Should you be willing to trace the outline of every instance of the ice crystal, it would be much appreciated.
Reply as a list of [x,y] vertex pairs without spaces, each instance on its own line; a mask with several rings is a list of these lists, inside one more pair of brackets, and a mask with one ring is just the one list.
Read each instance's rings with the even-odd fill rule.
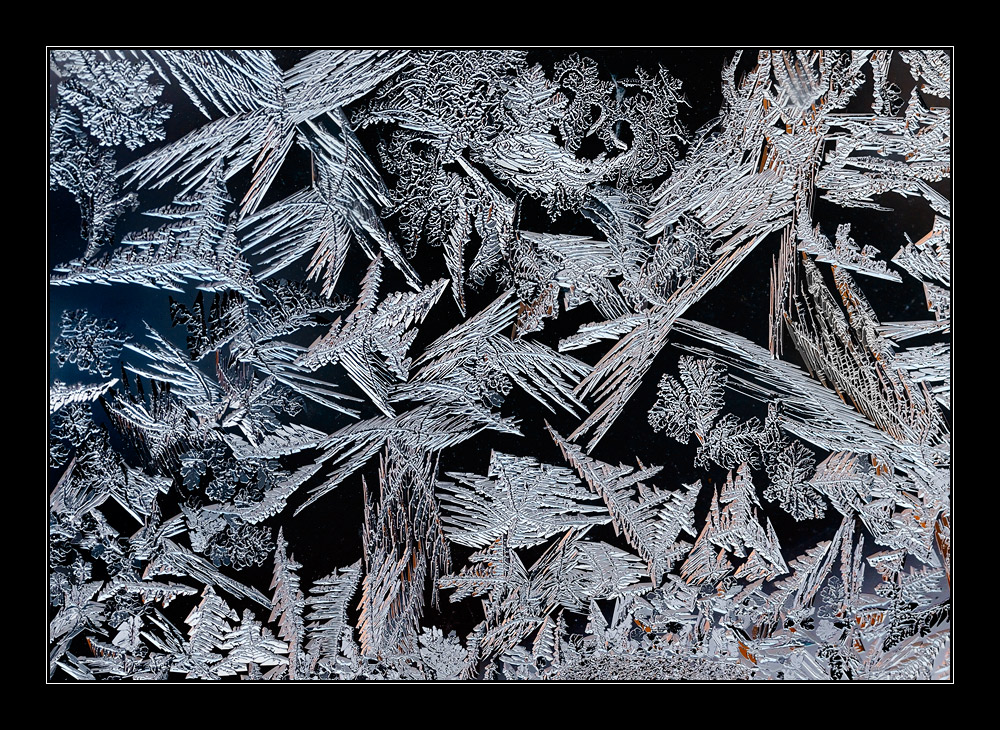
[[82,371],[100,374],[105,377],[111,375],[111,363],[117,359],[123,345],[130,337],[126,334],[121,333],[114,320],[93,318],[86,310],[76,310],[71,312],[63,312],[60,335],[55,342],[56,357],[61,367],[68,362],[73,363]]
[[51,681],[134,680],[949,680],[951,671],[952,265],[951,50],[549,50],[71,49],[51,52],[49,68],[50,332],[47,668]]
[[679,362],[681,382],[665,374],[659,384],[659,397],[649,414],[650,424],[655,431],[665,430],[668,435],[683,443],[688,440],[692,431],[701,441],[708,435],[723,404],[723,396],[727,370],[712,360],[698,360],[684,355]]
[[163,89],[161,85],[151,84],[147,80],[154,70],[146,63],[135,64],[125,60],[104,60],[94,51],[58,51],[53,53],[53,61],[64,80],[58,87],[59,100],[74,109],[79,115],[83,125],[102,145],[112,147],[123,144],[132,151],[148,142],[166,139],[162,124],[170,116],[171,106],[157,101]]
[[452,495],[440,495],[447,514],[444,518],[446,533],[453,542],[479,548],[485,547],[503,535],[509,547],[525,547],[545,542],[548,537],[572,527],[607,523],[609,518],[598,506],[582,504],[593,497],[578,484],[576,477],[567,469],[540,464],[536,460],[494,452],[491,456],[487,479],[471,474],[448,473],[458,484],[439,481],[438,486]]
[[80,235],[88,242],[84,258],[91,258],[103,247],[111,243],[117,218],[137,205],[138,197],[133,193],[121,194],[120,184],[116,178],[115,153],[92,142],[82,130],[80,122],[73,113],[64,109],[51,112],[49,133],[49,184],[52,189],[64,188],[73,195],[81,210]]

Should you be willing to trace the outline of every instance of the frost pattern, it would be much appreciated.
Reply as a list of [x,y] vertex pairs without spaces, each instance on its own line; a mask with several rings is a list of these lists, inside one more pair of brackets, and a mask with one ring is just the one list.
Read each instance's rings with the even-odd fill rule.
[[113,147],[124,144],[131,151],[150,142],[166,139],[162,124],[170,116],[171,106],[157,101],[164,86],[149,83],[148,78],[154,70],[146,63],[137,64],[124,60],[108,60],[95,51],[56,51],[51,55],[58,74],[65,77],[58,90],[60,104],[68,105],[78,114],[84,128],[103,146]]
[[70,363],[75,364],[81,371],[99,374],[107,378],[112,372],[111,363],[116,361],[123,346],[130,336],[121,332],[117,324],[111,319],[97,319],[84,310],[64,311],[61,320],[60,333],[55,342],[56,359],[60,366]]
[[[951,50],[706,51],[692,72],[692,52],[381,50],[56,50],[50,54],[49,181],[53,215],[49,294],[59,323],[49,342],[60,372],[49,388],[49,675],[52,680],[825,680],[949,680],[951,638]],[[113,320],[95,315],[125,301]]]

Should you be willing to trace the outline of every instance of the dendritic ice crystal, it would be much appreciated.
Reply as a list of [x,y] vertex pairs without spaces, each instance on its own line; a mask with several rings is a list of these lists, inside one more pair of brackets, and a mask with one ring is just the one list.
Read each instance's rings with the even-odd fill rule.
[[52,50],[49,55],[49,384],[48,679],[79,680],[951,680],[951,49],[738,51],[734,49],[284,50]]

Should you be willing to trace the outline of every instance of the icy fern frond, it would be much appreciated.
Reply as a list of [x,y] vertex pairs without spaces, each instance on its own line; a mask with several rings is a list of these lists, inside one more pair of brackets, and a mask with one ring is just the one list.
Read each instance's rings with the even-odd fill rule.
[[711,523],[706,523],[690,551],[685,561],[680,568],[680,574],[688,584],[700,585],[707,582],[712,584],[733,572],[733,566],[727,558],[725,548],[717,549],[708,538]]
[[224,642],[220,648],[229,650],[222,665],[215,670],[221,674],[229,670],[239,673],[251,671],[251,665],[269,666],[288,664],[290,659],[285,655],[289,647],[284,641],[274,638],[269,629],[263,627],[259,621],[255,619],[249,609],[245,609],[238,626],[224,636]]
[[182,453],[192,448],[192,444],[212,439],[208,428],[191,415],[200,411],[194,401],[192,410],[188,409],[183,401],[171,392],[169,385],[160,384],[155,380],[150,381],[148,395],[140,377],[134,378],[135,392],[123,367],[121,383],[123,387],[112,391],[101,401],[114,425],[152,463],[168,469],[168,464],[175,463]]
[[[257,110],[252,112],[223,117],[193,132],[173,143],[152,152],[122,169],[118,175],[126,178],[125,184],[141,187],[160,187],[177,180],[189,190],[199,187],[215,167],[224,167],[230,176],[253,162],[255,158],[274,159],[275,153],[282,157],[290,148],[294,138],[292,134],[275,140],[274,115],[266,110]],[[276,144],[279,149],[270,155],[261,156],[261,152]]]
[[[706,582],[716,583],[732,572],[734,577],[750,581],[766,579],[772,580],[778,575],[788,572],[774,528],[768,519],[766,529],[760,522],[756,509],[759,505],[749,471],[743,463],[734,481],[731,471],[727,476],[722,492],[714,491],[706,522],[681,569],[681,574],[687,582],[699,585]],[[746,560],[735,569],[730,557]]]
[[426,348],[416,364],[420,365],[427,363],[427,370],[443,377],[458,367],[455,353],[474,351],[480,341],[498,334],[511,324],[516,315],[517,303],[512,300],[512,293],[508,291],[503,294],[479,313],[452,329]]
[[319,50],[308,55],[285,74],[285,88],[294,124],[346,106],[376,88],[380,83],[396,74],[411,62],[411,57],[406,50]]
[[565,629],[565,623],[560,612],[560,619],[553,619],[550,615],[545,618],[532,644],[532,657],[536,666],[543,662],[552,667],[557,668],[561,663],[561,639]]
[[781,118],[782,106],[770,103],[771,93],[766,78],[770,69],[769,57],[762,53],[757,66],[737,85],[733,77],[739,57],[724,71],[723,82],[727,103],[715,134],[704,128],[692,146],[692,150],[678,166],[675,172],[653,195],[654,210],[646,224],[646,235],[661,234],[684,215],[692,216],[716,237],[734,236],[742,240],[782,226],[793,210],[798,177],[806,173],[819,139],[814,135],[773,135],[769,132]]
[[337,570],[315,582],[309,590],[310,595],[306,599],[306,605],[309,611],[304,618],[309,622],[306,627],[308,640],[307,649],[314,663],[326,657],[336,657],[339,652],[340,644],[345,628],[349,628],[347,613],[349,602],[355,593],[362,573],[360,560],[350,566]]
[[634,555],[602,542],[578,541],[575,546],[578,550],[577,562],[569,576],[569,580],[559,588],[557,595],[560,604],[571,609],[581,609],[585,599],[610,599],[630,593],[642,593],[649,589],[649,583],[642,580],[648,576],[648,568],[645,561]]
[[786,613],[793,612],[809,604],[819,590],[838,556],[841,541],[845,539],[847,530],[853,526],[853,520],[845,519],[832,540],[821,542],[798,557],[789,562],[791,576],[776,584],[776,591],[768,596],[767,603],[775,618],[781,610]]
[[509,340],[497,335],[486,346],[483,361],[488,367],[493,366],[509,377],[513,383],[521,388],[550,411],[554,411],[553,405],[559,406],[568,411],[576,412],[585,408],[572,391],[574,386],[591,371],[586,363],[555,351],[540,343],[519,339]]
[[[609,279],[622,273],[619,258],[610,244],[579,236],[558,236],[521,231],[520,236],[522,246],[517,250],[534,253],[537,262],[530,273],[534,283],[547,283],[553,300],[563,291],[563,308],[569,310],[589,301],[609,320],[626,314],[626,304]],[[519,314],[518,332],[529,332],[541,329],[541,317],[556,316],[548,297],[542,295],[528,302],[528,311]],[[545,311],[534,311],[545,305]],[[516,268],[519,263],[516,259],[512,262]]]
[[906,370],[913,382],[927,384],[933,397],[946,408],[951,409],[951,347],[940,343],[923,347],[912,347],[897,354],[894,363],[896,367]]
[[497,596],[502,596],[527,582],[527,572],[518,555],[509,549],[503,536],[496,539],[482,550],[472,554],[469,558],[470,565],[461,569],[459,573],[445,576],[440,579],[438,584],[440,588],[453,588],[458,589],[448,598],[452,603],[471,596],[482,596],[496,591]]
[[289,497],[308,479],[318,471],[319,465],[307,465],[290,474],[283,472],[268,472],[269,478],[274,479],[274,485],[264,490],[262,495],[258,491],[251,500],[242,499],[220,504],[210,504],[203,507],[203,512],[237,519],[247,524],[256,525],[280,513],[286,508]]
[[241,460],[275,458],[315,448],[327,438],[327,434],[316,429],[300,425],[290,425],[276,428],[263,439],[256,444],[251,444],[236,435],[229,434],[225,435],[225,439],[236,457]]
[[416,293],[392,293],[376,306],[376,299],[381,278],[381,258],[377,257],[369,268],[356,308],[342,323],[338,319],[326,335],[317,339],[296,361],[295,365],[306,371],[312,371],[330,363],[340,363],[354,381],[387,416],[396,415],[388,402],[388,393],[393,381],[406,381],[409,376],[410,360],[405,353],[417,334],[411,327],[422,322],[443,292],[447,282],[440,280]]
[[156,50],[138,52],[152,63],[160,62],[203,113],[211,118],[204,104],[209,104],[227,117],[264,108],[280,109],[283,99],[283,75],[270,51],[262,50],[241,49],[237,50]]
[[49,399],[49,412],[53,413],[72,403],[82,403],[93,402],[119,382],[116,378],[104,383],[93,385],[68,385],[55,380],[50,388]]
[[56,615],[49,623],[49,632],[57,639],[68,634],[75,634],[88,629],[99,629],[105,612],[105,605],[101,602],[91,600],[99,590],[101,581],[92,581],[78,586],[73,586],[64,592],[64,597],[60,609]]
[[434,627],[424,628],[419,637],[419,654],[421,663],[428,679],[442,680],[455,680],[465,678],[470,668],[470,657],[468,649],[463,646],[453,630],[447,637],[440,629]]
[[320,317],[346,308],[349,300],[341,296],[328,297],[314,294],[306,285],[300,282],[268,279],[261,282],[271,296],[261,303],[261,311],[251,310],[251,324],[252,338],[254,342],[264,341],[269,342],[281,336],[293,333],[306,326],[314,326],[320,324]]
[[755,507],[760,508],[750,471],[744,463],[737,472],[735,481],[730,471],[720,494],[714,500],[707,519],[711,529],[706,538],[715,545],[725,548],[736,557],[744,558],[746,549],[750,549],[771,566],[769,579],[787,571],[775,531],[768,520],[766,530],[760,523]]
[[903,268],[914,277],[923,281],[936,280],[950,287],[951,283],[951,225],[949,219],[936,215],[932,228],[925,236],[900,248],[892,261]]
[[152,361],[148,369],[130,365],[129,369],[137,375],[170,384],[172,394],[179,398],[186,406],[195,412],[207,416],[217,414],[221,398],[221,388],[204,373],[194,366],[180,349],[165,339],[147,324],[147,334],[154,346],[150,347],[136,343],[130,343],[127,347]]
[[649,574],[657,585],[663,573],[668,570],[674,559],[675,542],[682,530],[694,536],[693,514],[694,504],[700,484],[685,485],[684,491],[670,491],[646,486],[642,481],[658,474],[663,467],[655,467],[634,469],[623,465],[616,467],[586,456],[580,447],[570,443],[549,427],[550,433],[566,459],[596,494],[603,499],[610,513],[616,532],[623,533],[634,549],[647,561]]
[[[263,288],[271,297],[253,306],[235,292],[228,291],[215,297],[207,314],[200,294],[191,308],[171,300],[171,314],[174,325],[184,324],[188,331],[187,346],[193,360],[199,360],[213,350],[218,356],[220,348],[228,345],[230,354],[225,366],[217,366],[221,383],[225,382],[227,369],[237,371],[236,382],[264,411],[278,409],[295,416],[302,406],[288,391],[336,410],[353,415],[358,413],[340,402],[360,400],[331,388],[321,380],[308,375],[309,371],[294,364],[307,348],[276,338],[295,332],[302,327],[320,324],[325,313],[343,309],[346,300],[313,296],[299,283],[267,280]],[[237,364],[251,365],[264,378],[254,383],[245,369]]]
[[235,289],[254,299],[257,295],[256,287],[252,282],[248,271],[235,254],[234,241],[225,242],[221,252],[197,251],[179,246],[169,239],[160,243],[143,243],[117,249],[107,258],[99,261],[74,260],[55,269],[50,283],[58,286],[87,283],[108,285],[117,284],[137,284],[149,287],[181,292],[185,281],[194,281],[207,290]]
[[283,531],[280,527],[274,554],[274,568],[271,586],[273,593],[269,622],[273,623],[277,618],[278,636],[286,642],[289,670],[289,678],[293,680],[301,677],[304,670],[305,619],[303,615],[306,600],[300,587],[300,581],[297,572],[302,566],[288,553]]
[[[860,248],[850,235],[850,224],[843,224],[837,227],[835,242],[831,243],[828,238],[817,230],[807,231],[798,247],[800,251],[816,255],[816,261],[826,263],[862,274],[897,282],[902,280],[899,274],[888,269],[885,261],[875,258],[880,251],[870,244]],[[801,222],[805,217],[800,218],[800,232],[802,228]]]
[[[363,65],[352,81],[345,78],[337,93],[328,88],[318,99],[313,84],[328,73],[349,68],[353,61],[367,62],[372,56],[362,53],[342,52],[339,58],[323,52],[303,59],[302,66],[289,72],[281,87],[277,87],[277,70],[271,59],[250,53],[239,59],[243,78],[236,85],[240,89],[226,88],[233,75],[202,69],[197,72],[211,77],[209,100],[234,109],[234,114],[223,117],[130,165],[122,173],[131,174],[130,181],[142,186],[153,184],[161,185],[176,178],[190,186],[197,185],[212,165],[227,162],[230,176],[250,164],[255,168],[252,183],[242,202],[242,214],[252,214],[260,204],[276,177],[295,139],[296,125],[346,104],[364,93],[385,76],[378,74],[370,75]],[[183,52],[169,57],[186,75],[191,68],[191,58]],[[222,59],[213,51],[207,52],[217,70],[232,61]],[[251,99],[246,96],[247,86],[267,91]]]
[[252,213],[260,203],[277,174],[281,163],[290,150],[294,140],[294,133],[281,113],[264,109],[221,118],[193,132],[174,143],[153,152],[122,169],[119,175],[129,176],[125,184],[141,187],[161,186],[178,179],[188,191],[199,186],[218,168],[225,168],[227,178],[253,162],[255,169],[254,185],[242,201],[242,214]]
[[500,332],[514,323],[518,305],[507,292],[478,314],[446,333],[427,348],[415,364],[421,366],[407,385],[396,389],[397,396],[420,400],[453,402],[457,397],[472,404],[481,402],[495,406],[500,406],[513,385],[517,385],[550,411],[557,405],[572,413],[583,407],[572,390],[590,370],[589,366],[574,358],[561,354],[542,344],[522,338],[511,339]]
[[951,92],[951,57],[941,50],[912,50],[899,52],[900,57],[909,65],[914,78],[924,81],[923,90],[928,93],[944,98],[950,98]]
[[925,638],[918,639],[895,651],[888,653],[872,666],[869,676],[880,681],[918,681],[941,680],[947,681],[950,677],[950,629],[942,629],[928,634]]
[[75,260],[56,268],[51,280],[54,285],[131,283],[181,292],[184,281],[193,281],[202,289],[213,291],[232,289],[253,300],[260,300],[260,292],[245,261],[240,257],[233,224],[227,221],[226,210],[230,200],[220,168],[216,167],[194,193],[178,197],[172,205],[147,213],[170,221],[161,228],[129,236],[103,260]]
[[244,249],[268,255],[264,262],[264,276],[272,275],[305,255],[310,255],[308,278],[323,281],[323,294],[331,296],[344,265],[350,241],[356,241],[371,259],[377,249],[402,272],[414,289],[420,286],[419,277],[406,259],[400,246],[384,227],[379,215],[389,203],[384,182],[340,112],[309,123],[297,138],[313,157],[315,169],[313,187],[298,193],[245,219],[239,226],[246,233]]
[[[592,600],[606,599],[649,589],[647,584],[638,582],[646,575],[641,559],[607,544],[581,541],[579,532],[570,529],[559,541],[552,544],[526,572],[514,552],[505,563],[514,569],[499,586],[493,585],[487,607],[487,625],[479,646],[486,654],[501,653],[514,646],[533,632],[561,604],[579,611]],[[476,560],[482,560],[486,555],[479,554]]]
[[689,439],[692,432],[701,440],[711,431],[715,420],[723,404],[723,391],[726,381],[726,370],[712,360],[697,360],[685,355],[679,362],[681,383],[672,377],[664,374],[659,384],[657,401],[649,413],[649,420],[655,431],[666,429],[668,435],[683,443]]
[[170,298],[171,321],[174,326],[185,325],[187,332],[187,348],[193,360],[199,360],[237,338],[248,325],[248,305],[244,298],[234,291],[225,291],[214,295],[207,313],[204,304],[204,293],[200,290],[191,308]]
[[911,601],[924,606],[934,604],[940,592],[941,581],[944,577],[944,570],[940,568],[929,568],[925,566],[918,571],[911,568],[909,572],[903,575],[900,593],[900,598],[905,601]]
[[[811,262],[804,261],[806,291],[798,296],[825,300],[812,308],[817,313],[809,319],[798,314],[788,320],[788,328],[796,345],[808,366],[822,381],[828,381],[839,391],[849,396],[854,405],[881,429],[902,442],[935,444],[943,439],[944,423],[938,408],[910,379],[906,372],[893,367],[894,356],[889,344],[879,333],[879,320],[852,278],[839,268],[834,274],[847,317],[846,322]],[[805,311],[800,304],[796,312]]]
[[208,587],[217,586],[236,596],[250,599],[269,609],[271,605],[269,600],[255,588],[247,586],[225,575],[209,561],[195,554],[183,546],[169,539],[162,539],[160,552],[150,561],[144,572],[143,578],[166,574],[188,576],[200,581]]
[[220,664],[223,658],[222,650],[228,637],[232,632],[232,623],[239,619],[238,614],[208,585],[202,594],[203,600],[190,612],[184,622],[190,626],[185,655],[175,667],[173,671],[186,671],[189,678],[215,678],[233,671]]
[[928,311],[932,312],[938,322],[946,323],[950,323],[951,315],[951,301],[950,292],[943,288],[928,282],[924,282],[924,289],[927,306]]
[[487,478],[473,474],[447,473],[459,483],[439,481],[437,487],[447,493],[441,497],[445,512],[443,520],[446,534],[451,541],[476,548],[483,548],[502,536],[509,547],[514,548],[541,544],[549,537],[572,527],[581,528],[587,525],[607,523],[610,518],[601,515],[602,508],[584,503],[594,498],[581,487],[572,471],[541,463],[530,457],[518,457],[500,452],[492,452]]
[[336,284],[346,256],[351,235],[347,222],[317,189],[304,189],[244,219],[239,226],[245,250],[262,255],[271,254],[262,262],[261,276],[272,276],[303,256],[313,252],[313,263],[309,272],[316,279],[322,272],[327,290],[331,291]]
[[580,326],[578,332],[560,341],[558,347],[560,352],[576,349],[581,349],[597,343],[603,340],[617,340],[623,335],[630,333],[646,319],[644,315],[626,315],[610,320],[585,324]]
[[311,497],[297,509],[297,513],[334,488],[360,468],[381,449],[387,439],[395,437],[408,446],[438,451],[455,446],[486,429],[504,433],[521,434],[514,422],[495,416],[487,410],[469,403],[448,407],[436,404],[419,406],[392,418],[381,416],[347,426],[331,434],[317,445],[326,450],[321,459],[325,461],[332,460],[334,470],[324,483],[311,490]]
[[419,620],[423,612],[425,580],[429,576],[435,595],[439,577],[450,570],[450,553],[446,542],[434,490],[436,465],[428,452],[408,446],[394,439],[389,439],[380,465],[378,502],[366,495],[364,544],[365,548],[365,569],[359,626],[362,652],[371,656],[410,652],[415,649]]
[[117,576],[103,587],[98,597],[102,600],[106,600],[121,591],[139,596],[143,603],[159,602],[165,608],[179,596],[188,596],[198,594],[197,590],[184,584],[134,580]]
[[111,147],[123,144],[133,151],[148,142],[165,139],[165,133],[162,125],[170,115],[171,106],[157,101],[164,87],[148,83],[148,78],[154,70],[146,63],[135,64],[125,60],[110,61],[102,60],[94,51],[58,51],[53,53],[53,59],[68,78],[60,83],[58,91],[60,101],[74,108],[80,116],[83,125],[102,145]]

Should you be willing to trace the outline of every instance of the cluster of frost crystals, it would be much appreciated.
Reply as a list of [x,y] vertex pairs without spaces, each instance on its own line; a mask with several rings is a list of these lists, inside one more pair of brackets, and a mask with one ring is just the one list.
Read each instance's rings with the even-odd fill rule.
[[164,86],[148,83],[153,71],[150,64],[108,59],[95,51],[54,51],[52,57],[56,73],[65,78],[58,88],[59,102],[77,110],[84,127],[104,146],[112,147],[122,145],[133,151],[149,142],[166,139],[163,124],[170,115],[171,106],[158,101]]
[[[51,680],[453,681],[458,680],[949,680],[951,638],[951,52],[939,49],[723,51],[639,51],[135,49],[53,51],[50,58],[49,177],[52,211],[79,208],[79,217],[52,219],[51,301],[61,320],[49,340],[60,370],[49,391],[48,668]],[[133,332],[100,317],[116,301]]]
[[111,364],[116,360],[129,336],[122,332],[113,320],[96,318],[85,310],[63,311],[60,326],[60,333],[55,341],[54,351],[60,367],[68,363],[74,363],[80,370],[108,377],[112,371]]

